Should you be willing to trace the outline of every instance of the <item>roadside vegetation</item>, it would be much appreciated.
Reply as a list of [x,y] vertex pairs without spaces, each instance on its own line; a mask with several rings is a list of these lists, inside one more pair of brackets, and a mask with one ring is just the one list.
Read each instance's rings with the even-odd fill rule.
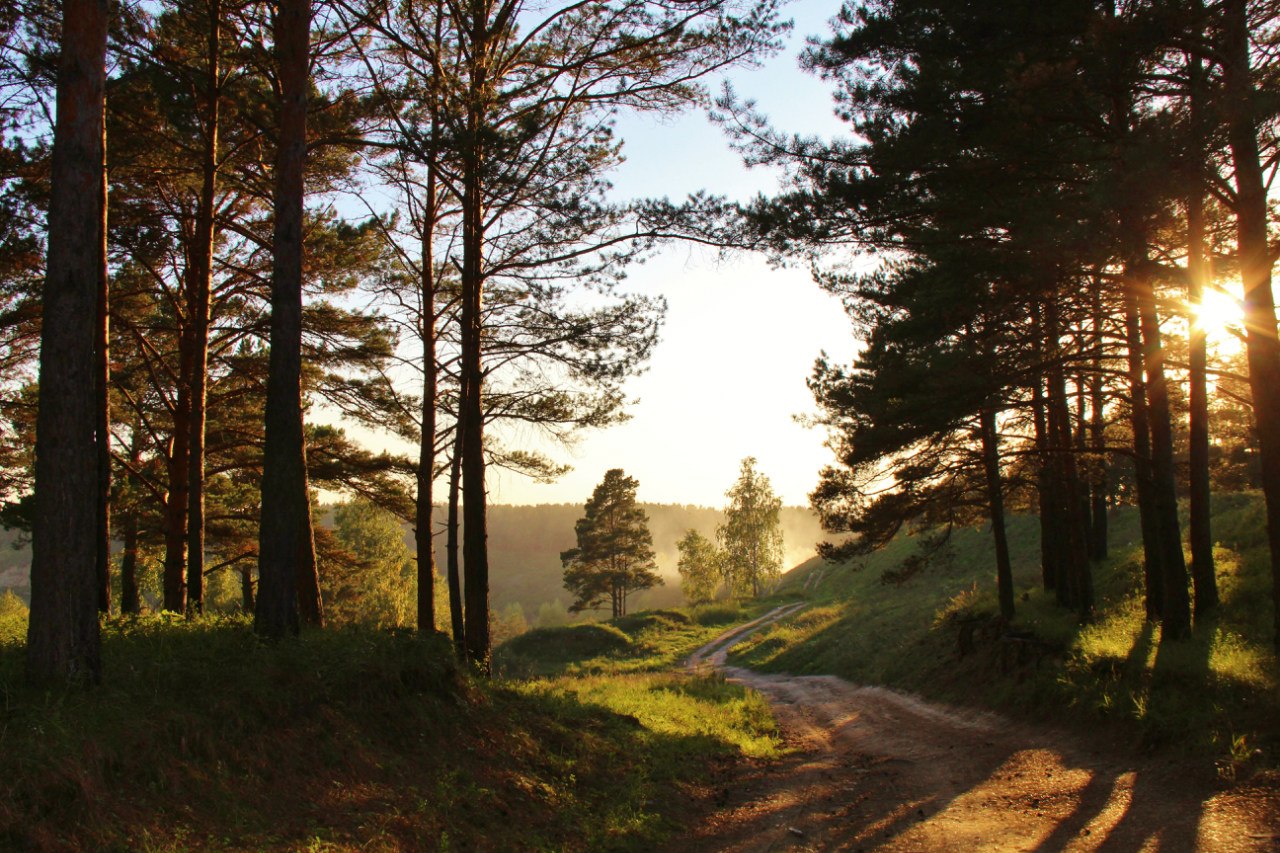
[[[638,614],[617,621],[530,632],[499,652],[503,676],[489,683],[460,672],[445,636],[361,627],[304,633],[300,639],[263,644],[242,619],[155,617],[108,621],[104,636],[108,667],[102,686],[91,690],[40,690],[22,686],[26,610],[15,596],[0,597],[0,849],[51,851],[308,850],[650,850],[673,832],[718,768],[742,755],[769,757],[780,752],[777,728],[763,700],[718,678],[671,671],[688,652],[746,614],[732,606]],[[516,668],[540,677],[514,679]]]
[[1216,758],[1220,773],[1231,778],[1274,763],[1280,752],[1280,669],[1270,644],[1269,569],[1262,500],[1255,494],[1215,495],[1216,566],[1223,605],[1211,618],[1201,619],[1190,639],[1161,643],[1160,624],[1144,618],[1141,536],[1136,509],[1125,507],[1112,512],[1112,556],[1096,564],[1097,608],[1094,620],[1082,625],[1041,586],[1038,520],[1022,515],[1009,518],[1009,540],[1018,605],[1016,619],[1007,623],[999,617],[991,534],[984,528],[956,528],[944,545],[935,531],[901,536],[867,557],[834,564],[815,558],[787,575],[777,596],[812,600],[812,606],[741,643],[729,654],[731,663],[768,671],[836,674],[858,683],[884,684],[947,702],[975,705],[1097,730],[1100,724],[1132,746]]

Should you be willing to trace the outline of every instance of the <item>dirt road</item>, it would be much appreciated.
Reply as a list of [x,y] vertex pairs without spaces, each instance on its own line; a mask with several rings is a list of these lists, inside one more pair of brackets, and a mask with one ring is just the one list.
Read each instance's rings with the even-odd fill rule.
[[928,703],[888,689],[857,686],[836,677],[765,675],[724,665],[728,649],[771,621],[782,618],[804,605],[790,605],[722,635],[690,658],[690,667],[718,667],[730,679],[754,688],[770,699],[793,753],[780,762],[761,763],[732,771],[712,794],[714,813],[691,822],[688,833],[670,848],[674,853],[796,851],[1076,851],[1189,853],[1193,851],[1280,851],[1280,790],[1274,781],[1227,789],[1204,771],[1112,753],[1067,734]]

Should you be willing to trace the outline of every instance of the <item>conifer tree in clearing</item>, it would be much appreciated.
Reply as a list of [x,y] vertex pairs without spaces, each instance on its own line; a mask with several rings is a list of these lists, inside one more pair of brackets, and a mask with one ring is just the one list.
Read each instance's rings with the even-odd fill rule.
[[578,546],[560,554],[564,569],[564,585],[576,598],[569,610],[576,612],[603,607],[608,601],[613,619],[626,614],[629,594],[664,583],[656,571],[655,555],[646,513],[636,505],[637,481],[619,469],[610,469],[585,505],[585,514],[575,525]]

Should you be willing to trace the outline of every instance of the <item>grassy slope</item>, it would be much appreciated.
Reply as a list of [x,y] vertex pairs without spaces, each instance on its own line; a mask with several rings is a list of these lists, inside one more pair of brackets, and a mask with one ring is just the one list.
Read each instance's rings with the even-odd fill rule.
[[1159,627],[1144,622],[1141,595],[1141,551],[1135,510],[1112,512],[1111,557],[1095,569],[1099,608],[1092,624],[1081,626],[1039,588],[1038,524],[1032,516],[1009,519],[1018,609],[1013,629],[1033,632],[1039,644],[1001,642],[995,630],[975,632],[975,649],[961,657],[958,643],[962,618],[986,619],[996,612],[993,551],[989,530],[966,529],[955,532],[953,559],[934,560],[924,572],[896,586],[880,579],[916,550],[916,541],[904,536],[876,554],[850,564],[828,565],[816,559],[790,573],[778,594],[812,599],[812,608],[737,648],[730,661],[764,670],[837,674],[858,682],[887,684],[946,701],[985,706],[1094,727],[1106,722],[1115,733],[1148,747],[1170,745],[1198,754],[1242,761],[1258,746],[1269,764],[1280,754],[1280,671],[1271,645],[1270,583],[1260,498],[1250,495],[1224,495],[1215,501],[1217,578],[1224,602],[1219,614],[1198,623],[1193,640],[1161,648]]
[[275,645],[262,645],[243,622],[152,619],[107,626],[104,686],[88,691],[38,691],[21,684],[22,627],[12,611],[0,623],[0,849],[31,850],[592,850],[649,850],[676,828],[676,819],[719,766],[743,753],[768,756],[778,749],[773,721],[761,701],[720,680],[659,672],[738,613],[640,618],[611,627],[622,639],[616,648],[579,641],[576,657],[526,639],[522,666],[544,672],[539,680],[478,683],[454,671],[446,641],[403,633],[334,630]]

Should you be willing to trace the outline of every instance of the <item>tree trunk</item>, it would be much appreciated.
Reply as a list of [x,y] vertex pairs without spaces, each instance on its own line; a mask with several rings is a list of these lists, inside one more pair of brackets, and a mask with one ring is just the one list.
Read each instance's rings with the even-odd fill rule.
[[105,212],[101,202],[104,85],[108,4],[102,0],[64,0],[48,223],[48,258],[42,300],[42,322],[35,472],[35,522],[32,539],[31,592],[27,650],[27,676],[33,681],[97,682],[101,676],[96,557],[97,527],[97,453],[95,434],[94,329],[100,271],[100,250]]
[[[1218,604],[1211,525],[1211,491],[1209,461],[1210,442],[1207,379],[1207,350],[1206,331],[1201,323],[1194,319],[1190,325],[1189,354],[1189,530],[1192,575],[1195,594],[1194,611],[1197,618],[1213,610]],[[1202,195],[1197,190],[1188,201],[1188,300],[1197,307],[1203,299],[1203,285],[1207,278],[1204,238],[1205,225]]]
[[[298,537],[298,557],[296,563],[296,583],[301,623],[316,628],[324,627],[324,621],[322,593],[320,586],[318,561],[315,548],[308,481],[304,478],[302,490],[305,497],[304,508],[300,516],[301,530]],[[303,465],[305,474],[305,440],[303,446]]]
[[1135,484],[1139,509],[1144,555],[1145,610],[1148,620],[1160,618],[1163,605],[1163,582],[1162,552],[1159,546],[1159,533],[1154,502],[1154,488],[1148,407],[1143,367],[1140,323],[1136,295],[1128,289],[1125,295],[1125,322],[1128,376],[1131,402],[1130,416],[1134,445]]
[[[1207,378],[1207,333],[1201,318],[1193,318],[1189,327],[1189,539],[1194,596],[1194,612],[1197,618],[1215,609],[1218,603],[1211,523],[1210,441]],[[1188,300],[1195,310],[1202,304],[1205,283],[1212,279],[1205,244],[1205,179],[1204,74],[1200,56],[1188,54],[1190,144],[1192,161],[1191,189],[1187,201],[1188,257]],[[1199,33],[1203,27],[1203,4],[1193,0],[1194,28]]]
[[459,510],[461,466],[461,422],[455,426],[455,439],[453,455],[450,465],[446,530],[446,561],[450,611],[450,619],[455,651],[460,661],[466,659],[464,612],[459,555]]
[[310,6],[309,0],[279,0],[272,23],[280,88],[279,145],[276,161],[274,201],[274,251],[271,296],[270,355],[266,405],[259,558],[259,584],[255,613],[255,631],[273,639],[299,632],[298,574],[302,571],[299,558],[309,546],[310,518],[303,430],[301,380],[303,214],[309,48]]
[[1155,514],[1162,569],[1162,640],[1184,639],[1190,632],[1190,603],[1187,590],[1188,582],[1178,519],[1171,419],[1167,382],[1164,372],[1164,358],[1153,286],[1150,276],[1140,269],[1136,272],[1130,270],[1126,276],[1128,286],[1135,291],[1143,344],[1143,358],[1150,423]]
[[1005,525],[998,443],[994,409],[985,406],[980,413],[980,428],[983,459],[986,481],[989,513],[996,552],[997,588],[1001,616],[1006,620],[1012,620],[1015,613],[1014,595],[1011,562]]
[[187,608],[187,587],[185,575],[187,564],[187,512],[190,508],[187,491],[190,484],[191,446],[190,354],[191,350],[188,334],[184,331],[180,342],[178,395],[173,412],[173,435],[169,442],[169,491],[165,497],[164,516],[164,609],[177,613],[185,613]]
[[477,179],[469,186],[464,204],[465,226],[462,320],[463,332],[462,368],[465,375],[466,387],[459,413],[462,420],[463,440],[461,449],[463,504],[463,559],[465,574],[465,640],[468,660],[484,675],[489,671],[490,642],[489,631],[486,489],[484,480],[481,339],[482,286],[479,254],[482,250],[481,215]]
[[1223,84],[1228,120],[1227,134],[1235,172],[1237,241],[1243,287],[1247,356],[1255,422],[1258,436],[1272,580],[1274,632],[1273,642],[1280,649],[1280,351],[1271,281],[1271,261],[1267,232],[1268,203],[1257,139],[1258,128],[1254,110],[1255,93],[1249,62],[1249,34],[1246,0],[1223,0]]
[[1092,512],[1094,495],[1096,491],[1095,459],[1088,453],[1087,422],[1087,384],[1085,375],[1078,372],[1074,378],[1076,404],[1074,445],[1080,466],[1084,468],[1080,493],[1080,505],[1078,509],[1085,541],[1085,551],[1089,560],[1096,561],[1101,559],[1096,550],[1094,537]]
[[245,563],[240,569],[241,579],[242,607],[244,613],[255,613],[254,584],[251,567]]
[[107,257],[106,213],[108,198],[108,176],[106,158],[105,124],[103,130],[103,157],[99,185],[100,197],[98,203],[102,210],[98,241],[98,274],[95,351],[95,381],[97,464],[97,522],[95,563],[98,588],[98,608],[101,613],[109,613],[111,606],[110,575],[111,523],[111,455],[110,363],[109,280]]
[[485,157],[483,140],[485,109],[491,95],[486,74],[490,34],[487,3],[473,3],[468,35],[473,54],[469,63],[468,108],[464,161],[462,210],[463,220],[463,266],[461,280],[461,303],[462,342],[460,367],[464,388],[458,412],[462,424],[463,556],[465,576],[465,641],[468,661],[484,676],[490,672],[489,580],[485,470],[483,438],[483,379],[482,356],[483,328],[484,200],[482,190],[482,173]]
[[[1038,466],[1037,477],[1037,488],[1040,531],[1042,585],[1046,591],[1055,590],[1060,576],[1058,568],[1061,555],[1059,518],[1054,509],[1057,503],[1053,470],[1053,462],[1050,456],[1044,390],[1043,366],[1033,375],[1032,394],[1032,405],[1034,432]],[[1039,317],[1037,313],[1034,317],[1037,327],[1036,338],[1042,337],[1039,331]]]
[[436,300],[434,242],[437,208],[435,163],[428,163],[425,211],[422,234],[421,307],[421,326],[423,386],[418,473],[415,513],[415,538],[417,566],[417,627],[420,632],[435,632],[434,584],[436,572],[433,543],[433,487],[435,476],[436,403],[438,381],[436,357]]
[[1081,513],[1081,492],[1078,468],[1072,447],[1071,418],[1064,373],[1059,352],[1060,336],[1057,306],[1051,302],[1046,305],[1045,330],[1050,352],[1047,373],[1047,400],[1048,432],[1051,445],[1055,450],[1057,472],[1061,485],[1057,510],[1062,514],[1065,575],[1059,578],[1058,592],[1060,601],[1078,611],[1082,622],[1092,618],[1093,602],[1092,571],[1088,557],[1086,528]]
[[141,602],[137,580],[137,575],[139,544],[139,524],[137,512],[130,509],[123,517],[123,548],[120,573],[121,581],[121,598],[120,605],[121,613],[127,615],[138,615],[141,611]]
[[192,327],[193,345],[193,370],[191,376],[191,401],[188,503],[187,569],[188,609],[195,614],[203,613],[204,573],[204,483],[208,353],[211,317],[210,313],[215,235],[214,210],[216,199],[220,111],[220,0],[208,0],[209,29],[206,60],[208,64],[205,87],[204,144],[201,167],[202,178],[193,243],[188,263],[188,321]]
[[[139,515],[136,503],[130,502],[123,524],[123,550],[121,564],[121,614],[138,615],[141,611],[141,599],[137,579],[139,542]],[[144,438],[143,429],[140,416],[133,422],[133,436],[131,441],[128,470],[135,471],[141,467]],[[130,474],[128,479],[133,480],[135,475]]]
[[1092,300],[1094,348],[1093,367],[1090,385],[1090,435],[1094,458],[1090,533],[1094,558],[1100,560],[1108,556],[1108,526],[1107,499],[1109,491],[1108,462],[1106,447],[1104,412],[1104,378],[1103,374],[1104,320],[1101,299],[1101,282],[1095,279]]

